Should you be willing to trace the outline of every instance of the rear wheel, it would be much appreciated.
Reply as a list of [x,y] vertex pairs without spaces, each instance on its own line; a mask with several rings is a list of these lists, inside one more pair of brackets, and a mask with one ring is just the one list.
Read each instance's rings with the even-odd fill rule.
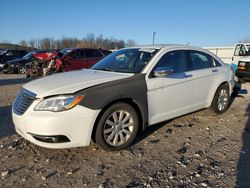
[[224,84],[220,86],[217,90],[214,97],[211,107],[213,111],[217,114],[221,114],[225,112],[228,109],[229,105],[229,100],[230,98],[228,85],[226,84]]
[[134,140],[138,132],[139,123],[137,114],[133,107],[132,108],[129,104],[123,103],[116,103],[108,108],[103,114],[99,120],[95,134],[96,143],[102,148],[105,150],[121,150],[127,148]]

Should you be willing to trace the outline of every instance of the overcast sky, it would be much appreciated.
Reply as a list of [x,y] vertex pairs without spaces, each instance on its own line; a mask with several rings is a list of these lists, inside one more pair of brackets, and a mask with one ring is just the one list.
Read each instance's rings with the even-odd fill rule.
[[152,44],[152,33],[156,31],[155,43],[163,44],[168,43],[173,43],[184,44],[189,43],[193,45],[204,46],[221,46],[232,45],[241,39],[250,38],[250,24],[249,16],[250,0],[211,0],[207,1],[203,0],[146,0],[44,0],[40,1],[32,0],[0,0],[0,42],[6,41],[18,43],[22,40],[37,39],[45,37],[51,37],[55,39],[63,37],[61,36],[83,38],[88,33],[95,33],[96,36],[101,35],[105,38],[112,37],[125,40],[129,39],[133,39],[139,44]]

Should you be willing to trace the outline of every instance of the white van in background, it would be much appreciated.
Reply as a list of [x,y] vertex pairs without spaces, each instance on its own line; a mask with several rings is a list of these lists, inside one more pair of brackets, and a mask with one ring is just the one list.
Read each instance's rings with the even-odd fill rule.
[[203,47],[206,49],[210,51],[222,59],[225,63],[230,64],[235,69],[233,70],[237,70],[239,60],[243,57],[246,56],[250,56],[250,43],[236,43],[234,47],[233,46],[229,47]]

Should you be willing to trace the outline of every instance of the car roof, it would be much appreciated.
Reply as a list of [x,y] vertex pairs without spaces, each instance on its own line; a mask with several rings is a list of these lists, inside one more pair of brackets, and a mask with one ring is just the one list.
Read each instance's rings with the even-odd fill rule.
[[129,47],[132,48],[147,48],[161,50],[161,49],[165,50],[175,48],[181,48],[193,50],[205,50],[202,48],[198,47],[189,45],[177,44],[156,44],[154,45],[141,45],[133,47]]
[[[105,50],[107,49],[98,48],[65,48],[61,50],[66,50],[64,49],[69,50],[73,50],[71,51],[76,50],[87,50],[85,49],[92,50]],[[109,50],[107,50],[107,51],[108,51]]]

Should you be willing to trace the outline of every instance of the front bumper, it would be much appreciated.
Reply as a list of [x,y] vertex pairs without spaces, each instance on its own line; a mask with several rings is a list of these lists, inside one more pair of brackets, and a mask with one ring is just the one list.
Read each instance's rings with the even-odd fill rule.
[[250,70],[238,70],[236,74],[236,75],[238,78],[242,78],[246,80],[250,80]]
[[[19,115],[15,114],[12,109],[12,116],[16,131],[20,135],[31,142],[37,145],[48,148],[67,148],[83,146],[88,146],[90,142],[91,138],[92,131],[94,124],[96,118],[100,110],[93,110],[80,106],[79,105],[70,110],[61,112],[35,111],[33,109],[39,101],[35,100],[23,115]],[[63,136],[66,140],[51,142],[42,138],[54,138],[52,137],[61,138],[57,136]]]

